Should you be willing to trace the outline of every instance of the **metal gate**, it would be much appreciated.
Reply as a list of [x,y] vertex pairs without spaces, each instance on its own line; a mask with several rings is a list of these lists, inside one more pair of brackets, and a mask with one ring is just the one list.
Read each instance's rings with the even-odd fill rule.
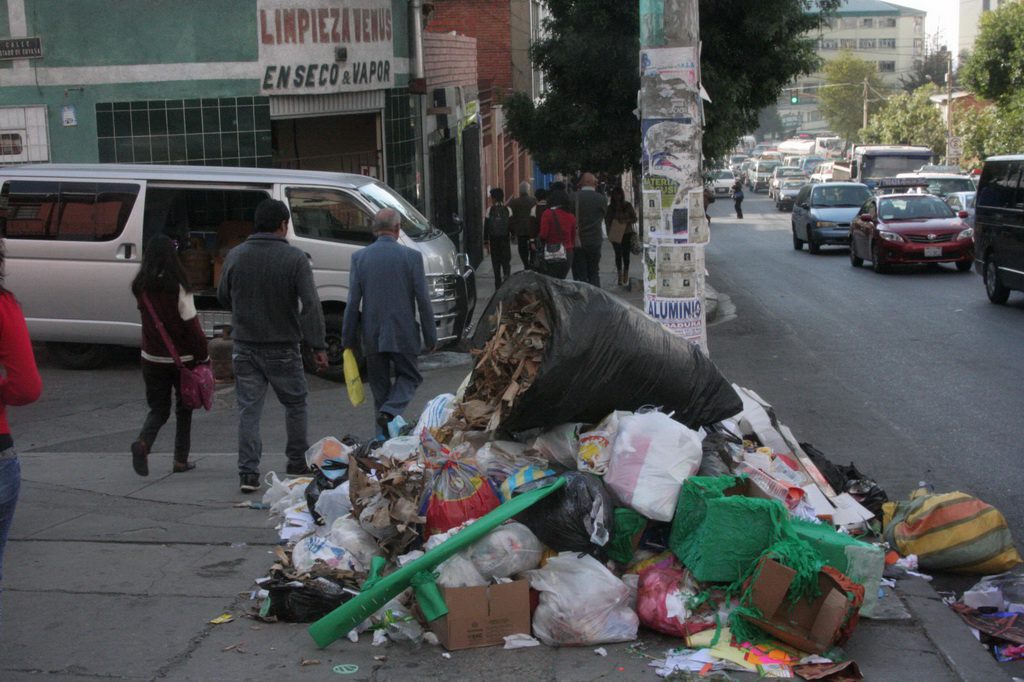
[[482,225],[483,217],[481,155],[481,139],[479,123],[463,128],[462,135],[464,215],[462,215],[463,223],[463,250],[468,254],[473,268],[478,267],[483,258],[483,246]]
[[429,155],[432,204],[431,222],[449,236],[461,252],[461,227],[459,219],[457,140],[448,138],[430,147]]

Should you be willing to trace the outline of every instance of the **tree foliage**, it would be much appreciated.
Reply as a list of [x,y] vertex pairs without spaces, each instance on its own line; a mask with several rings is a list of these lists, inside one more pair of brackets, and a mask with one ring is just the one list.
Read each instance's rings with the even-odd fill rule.
[[963,158],[968,164],[978,167],[986,157],[1000,154],[1019,153],[1024,147],[1024,92],[1003,97],[998,106],[990,105],[957,113],[954,105],[954,125],[957,134],[963,138],[964,153]]
[[[923,60],[915,64],[915,68],[909,74],[899,77],[900,85],[905,91],[911,93],[928,84],[941,85],[945,83],[945,77],[948,67],[948,60],[950,53],[945,45],[934,47],[927,52]],[[958,73],[954,71],[954,82]]]
[[843,51],[839,57],[826,63],[824,70],[827,84],[819,90],[819,110],[831,129],[837,134],[849,141],[855,141],[863,123],[864,80],[868,81],[868,97],[869,117],[881,107],[881,98],[878,93],[884,93],[887,89],[878,74],[874,64],[856,57],[850,51]]
[[[543,169],[550,171],[584,169],[614,173],[639,166],[640,126],[635,114],[639,84],[639,3],[635,0],[548,0],[547,37],[531,46],[532,61],[544,73],[547,92],[539,105],[523,93],[515,93],[505,100],[507,130],[528,149]],[[819,26],[820,12],[833,13],[841,0],[776,0],[770,3],[751,0],[700,0],[701,64],[703,84],[712,101],[705,104],[704,154],[707,159],[727,155],[741,135],[758,127],[759,110],[775,102],[782,90],[794,77],[815,71],[819,65],[814,39],[807,34]]]
[[1024,90],[1024,3],[1007,3],[993,11],[983,14],[979,26],[979,33],[973,51],[961,69],[962,81],[971,91],[984,98],[997,100]]
[[901,92],[888,98],[883,106],[869,121],[869,126],[860,132],[860,139],[867,143],[911,145],[921,145],[929,147],[934,151],[945,150],[945,126],[939,110],[928,98],[939,90],[934,84],[928,84],[910,93]]

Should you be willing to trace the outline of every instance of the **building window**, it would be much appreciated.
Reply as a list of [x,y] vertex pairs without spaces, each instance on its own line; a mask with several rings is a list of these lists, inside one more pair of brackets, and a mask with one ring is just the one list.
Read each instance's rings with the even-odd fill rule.
[[857,39],[840,39],[840,48],[846,50],[852,50],[856,49],[857,45]]
[[915,53],[923,50],[923,39],[919,38],[914,38],[913,48]]
[[895,61],[878,61],[878,71],[885,73],[895,73]]
[[386,95],[384,120],[385,136],[385,154],[387,169],[384,181],[408,201],[422,209],[422,203],[417,183],[417,148],[416,105],[414,99],[404,87],[388,90]]
[[874,25],[874,19],[869,17],[867,18],[863,18],[861,22],[861,27],[868,28],[872,28]]
[[96,112],[99,161],[103,163],[176,164],[219,166],[270,167],[272,163],[272,146],[269,97],[254,97],[159,100],[128,102],[96,103]]
[[896,38],[883,38],[878,40],[878,47],[886,49],[895,49],[896,45]]
[[857,27],[857,18],[845,17],[840,19],[840,29],[852,29]]
[[821,39],[819,44],[819,48],[823,50],[837,50],[837,41],[834,39]]
[[863,39],[863,38],[859,40],[859,49],[876,49],[876,39]]
[[883,28],[895,28],[897,25],[897,19],[894,17],[885,17],[879,19],[879,26]]

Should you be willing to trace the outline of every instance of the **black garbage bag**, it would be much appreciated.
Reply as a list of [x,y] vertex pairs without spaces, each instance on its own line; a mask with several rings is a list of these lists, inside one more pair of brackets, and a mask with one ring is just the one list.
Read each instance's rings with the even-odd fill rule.
[[701,476],[714,477],[732,474],[737,455],[742,452],[742,440],[728,432],[722,431],[712,431],[707,434],[702,442],[702,460],[697,475]]
[[551,332],[537,376],[508,412],[498,428],[511,433],[572,422],[598,423],[613,410],[635,411],[645,405],[655,405],[692,429],[731,417],[743,410],[740,398],[708,357],[696,346],[667,330],[639,309],[595,286],[551,278],[529,270],[511,276],[492,297],[470,340],[471,347],[481,349],[495,333],[497,307],[509,305],[522,292],[533,292],[547,309]]
[[809,443],[800,443],[800,446],[819,470],[836,493],[848,493],[877,518],[882,519],[882,505],[888,501],[887,494],[877,483],[860,472],[853,463],[847,466],[833,464],[819,449]]
[[[516,520],[525,525],[548,547],[557,551],[571,551],[587,553],[602,561],[607,559],[606,547],[613,527],[614,504],[600,477],[587,473],[569,471],[561,475],[567,479],[565,486],[516,516]],[[516,488],[513,496],[537,487],[542,487],[551,481],[545,477]]]
[[352,598],[351,594],[344,591],[343,586],[326,578],[321,577],[305,582],[277,579],[267,584],[270,606],[266,614],[285,622],[312,622],[318,620]]

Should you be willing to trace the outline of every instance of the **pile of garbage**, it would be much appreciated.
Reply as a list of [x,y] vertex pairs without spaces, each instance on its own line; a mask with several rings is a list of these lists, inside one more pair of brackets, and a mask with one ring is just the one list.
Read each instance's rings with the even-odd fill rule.
[[[483,646],[588,646],[636,640],[640,626],[679,638],[679,646],[651,663],[658,672],[744,670],[772,676],[860,679],[855,665],[838,647],[854,633],[860,617],[874,616],[892,571],[934,567],[985,570],[1021,561],[995,517],[982,515],[988,525],[975,554],[963,553],[963,536],[944,557],[927,526],[928,515],[950,507],[929,492],[897,504],[853,466],[836,466],[812,446],[800,443],[756,392],[728,383],[705,355],[619,300],[594,288],[526,273],[512,277],[489,304],[487,324],[474,335],[475,368],[457,392],[433,397],[409,432],[381,442],[326,438],[306,452],[315,477],[282,481],[273,475],[265,499],[283,541],[269,575],[257,581],[258,618],[312,623],[308,631],[319,646],[372,631],[373,641],[431,641],[452,650]],[[962,499],[966,511],[985,503]],[[916,553],[917,565],[900,557]],[[947,532],[936,518],[935,532]]]

